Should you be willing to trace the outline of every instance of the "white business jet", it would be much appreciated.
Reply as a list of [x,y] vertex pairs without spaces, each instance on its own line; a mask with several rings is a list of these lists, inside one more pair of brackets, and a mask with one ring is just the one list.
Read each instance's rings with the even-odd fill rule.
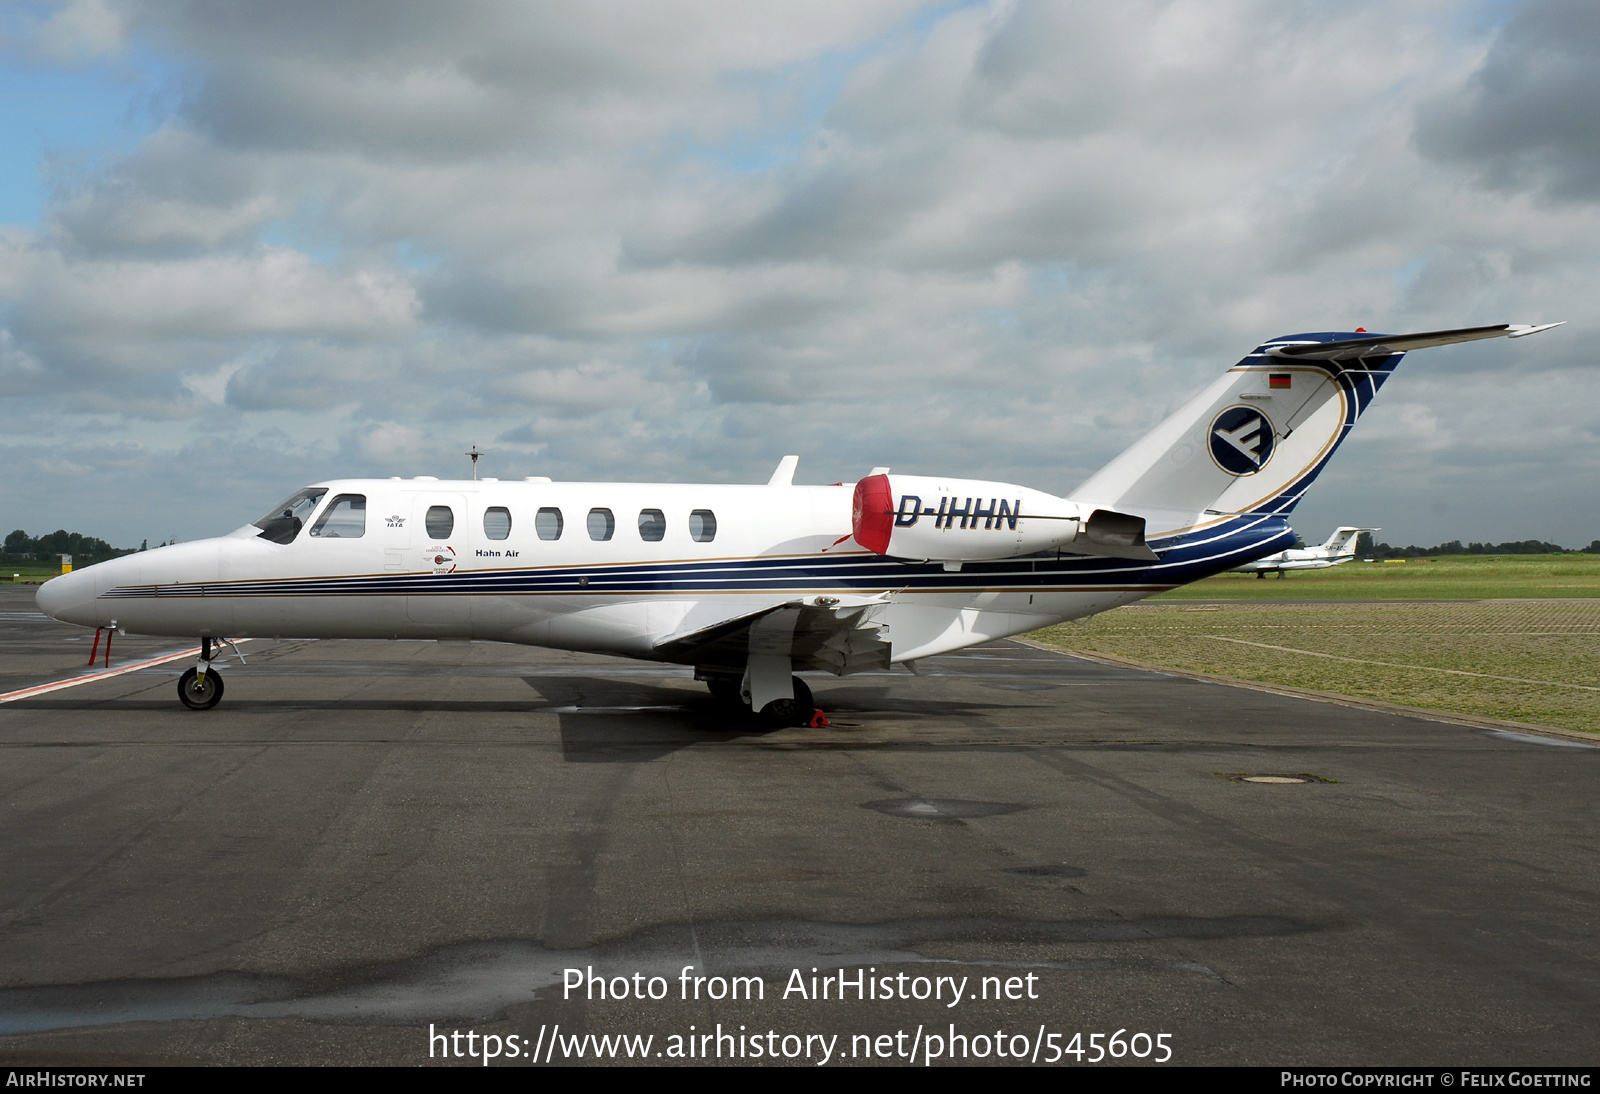
[[1360,535],[1365,532],[1374,532],[1381,529],[1341,526],[1320,546],[1291,548],[1233,568],[1233,572],[1255,573],[1261,579],[1267,572],[1277,572],[1281,580],[1285,571],[1326,569],[1348,561],[1354,557]]
[[1009,483],[899,474],[880,467],[853,485],[794,486],[797,457],[786,456],[765,486],[433,479],[330,480],[307,487],[232,534],[117,558],[51,580],[38,591],[39,608],[58,620],[143,634],[199,637],[200,659],[179,680],[178,695],[189,708],[209,709],[222,697],[223,681],[213,662],[224,640],[250,637],[472,639],[596,652],[691,666],[715,695],[746,705],[770,725],[794,724],[813,716],[811,693],[796,671],[844,673],[878,670],[1104,611],[1292,547],[1288,516],[1407,350],[1502,336],[1520,337],[1555,325],[1500,325],[1396,336],[1343,333],[1300,334],[1265,342],[1126,451],[1064,497]]

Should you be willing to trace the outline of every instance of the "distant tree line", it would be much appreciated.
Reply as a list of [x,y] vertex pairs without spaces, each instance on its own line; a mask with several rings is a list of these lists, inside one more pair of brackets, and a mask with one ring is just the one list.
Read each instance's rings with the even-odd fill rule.
[[25,560],[45,562],[55,562],[60,554],[72,554],[75,566],[85,565],[146,549],[147,541],[138,548],[114,548],[104,540],[63,529],[37,537],[29,536],[24,530],[18,529],[7,535],[4,541],[4,558],[12,560]]
[[1358,539],[1357,557],[1380,559],[1426,557],[1446,555],[1509,555],[1581,553],[1600,554],[1600,539],[1595,540],[1585,547],[1570,551],[1558,544],[1535,540],[1513,541],[1495,544],[1454,540],[1432,547],[1407,546],[1397,547],[1384,542],[1374,544],[1369,533],[1362,533]]

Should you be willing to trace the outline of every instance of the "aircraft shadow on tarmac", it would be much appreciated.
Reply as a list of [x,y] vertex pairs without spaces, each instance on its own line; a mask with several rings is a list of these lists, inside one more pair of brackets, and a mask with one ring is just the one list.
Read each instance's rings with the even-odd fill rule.
[[[603,676],[521,674],[520,678],[537,696],[529,701],[398,698],[229,698],[219,711],[188,715],[209,720],[234,714],[390,712],[484,714],[557,714],[564,760],[582,763],[645,763],[690,746],[764,738],[783,732],[758,722],[747,711],[719,702],[697,685],[692,689]],[[893,692],[887,685],[846,685],[817,690],[817,700],[837,729],[860,728],[857,719],[902,718],[925,720],[932,725],[971,725],[1015,704],[964,701],[947,696],[911,697]],[[175,706],[164,686],[157,691],[111,700],[91,698],[69,692],[16,703],[14,709],[97,712],[168,712]],[[843,738],[825,747],[851,747],[853,741]]]
[[[548,704],[526,709],[559,715],[563,757],[570,763],[644,763],[708,740],[733,741],[768,736],[781,731],[760,724],[746,712],[720,702],[707,694],[613,678],[565,676],[527,676],[523,678]],[[970,718],[996,706],[931,699],[919,701],[891,695],[885,687],[841,687],[818,693],[818,703],[843,722],[854,716],[888,714],[935,718]]]

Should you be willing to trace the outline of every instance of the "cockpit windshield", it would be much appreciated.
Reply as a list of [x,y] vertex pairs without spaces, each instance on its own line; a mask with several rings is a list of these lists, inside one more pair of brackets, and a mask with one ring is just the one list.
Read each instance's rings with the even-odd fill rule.
[[252,524],[261,529],[260,537],[281,544],[289,544],[294,540],[319,501],[328,491],[324,488],[308,488],[300,491],[275,507]]

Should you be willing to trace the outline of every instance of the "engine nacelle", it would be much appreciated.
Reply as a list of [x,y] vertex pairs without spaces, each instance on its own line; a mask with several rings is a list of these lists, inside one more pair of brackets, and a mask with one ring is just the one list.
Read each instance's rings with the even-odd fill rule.
[[1055,548],[1078,539],[1081,531],[1078,506],[1066,499],[1011,484],[984,481],[881,474],[866,477],[856,484],[853,507],[853,535],[859,544],[885,556],[946,561],[972,561],[1009,558]]
[[1152,560],[1157,557],[1144,543],[1144,519],[1103,509],[1084,513],[1073,501],[1013,484],[986,481],[880,474],[861,479],[854,490],[853,535],[859,544],[884,556],[954,562],[1005,559],[1059,548],[1071,553]]

